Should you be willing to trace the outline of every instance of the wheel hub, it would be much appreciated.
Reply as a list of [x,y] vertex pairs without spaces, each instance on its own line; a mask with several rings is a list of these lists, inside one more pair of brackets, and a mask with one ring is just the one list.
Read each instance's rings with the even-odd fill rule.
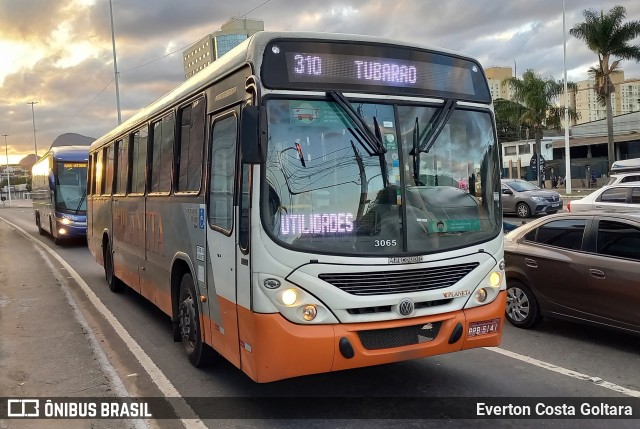
[[530,303],[524,291],[516,287],[508,288],[507,297],[507,308],[506,310],[509,317],[513,320],[520,322],[526,320],[530,312]]

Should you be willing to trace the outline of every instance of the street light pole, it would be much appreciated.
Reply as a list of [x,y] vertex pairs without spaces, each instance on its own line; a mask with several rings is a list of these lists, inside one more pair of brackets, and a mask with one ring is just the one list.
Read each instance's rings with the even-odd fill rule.
[[34,108],[34,104],[38,104],[38,102],[37,102],[31,101],[33,102],[29,102],[26,104],[31,104],[32,110],[32,118],[33,128],[34,146],[36,158],[36,162],[37,160],[37,151],[36,134],[35,119]]
[[114,65],[115,86],[117,110],[118,124],[121,125],[121,111],[120,107],[119,84],[119,75],[117,67],[116,53],[115,36],[113,18],[113,13],[112,2],[113,1],[109,0],[110,13],[111,25],[112,45]]
[[7,138],[8,134],[3,134],[5,141],[5,151],[7,164],[6,162],[7,183],[7,186],[9,203],[9,207],[11,207],[11,194],[10,185],[9,164],[8,151]]
[[571,181],[570,158],[569,131],[568,97],[567,69],[566,64],[566,40],[565,17],[565,0],[563,0],[563,40],[564,56],[563,60],[564,66],[564,84],[565,104],[564,108],[565,116],[565,172],[565,178],[566,194],[570,195],[572,192]]

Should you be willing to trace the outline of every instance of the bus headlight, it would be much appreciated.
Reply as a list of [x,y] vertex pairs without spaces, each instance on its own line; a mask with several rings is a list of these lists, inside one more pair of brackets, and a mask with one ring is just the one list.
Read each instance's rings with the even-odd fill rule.
[[304,320],[308,321],[312,321],[316,317],[317,313],[317,309],[316,309],[315,305],[309,304],[304,307],[302,312]]
[[483,302],[487,299],[487,292],[484,288],[480,288],[476,291],[475,296],[475,298],[477,301],[482,303]]
[[68,231],[64,228],[59,228],[58,230],[58,234],[63,235],[65,235],[67,232]]
[[283,304],[287,306],[291,306],[295,304],[297,300],[297,293],[295,289],[287,289],[282,293],[281,298]]
[[500,272],[495,271],[490,274],[489,279],[489,285],[492,287],[498,287],[501,285],[502,281],[502,276]]
[[60,220],[60,224],[61,223],[65,225],[69,225],[73,222],[69,219],[67,218],[63,218]]
[[[297,324],[334,324],[340,322],[324,303],[312,293],[297,284],[271,273],[258,273],[255,279],[255,290],[252,310],[257,313],[267,314],[272,313],[279,313],[290,322]],[[273,288],[276,284],[279,288]]]

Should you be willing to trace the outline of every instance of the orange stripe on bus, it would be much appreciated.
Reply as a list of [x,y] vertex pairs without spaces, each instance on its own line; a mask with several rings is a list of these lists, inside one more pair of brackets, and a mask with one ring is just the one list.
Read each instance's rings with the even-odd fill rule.
[[[289,322],[279,314],[258,314],[238,306],[238,318],[240,325],[240,341],[249,347],[241,348],[242,370],[256,382],[268,382],[292,377],[402,361],[452,352],[468,348],[500,345],[500,331],[503,329],[506,294],[503,290],[494,302],[480,307],[443,314],[399,320],[363,323],[324,325],[300,325]],[[366,350],[360,342],[357,331],[377,329],[383,329],[424,324],[435,321],[443,321],[438,336],[432,341],[419,344],[376,350]],[[469,322],[497,319],[501,319],[499,332],[466,339]],[[339,350],[339,342],[342,337],[348,338],[355,352],[354,358],[349,359],[343,357]],[[447,343],[457,323],[462,323],[464,330],[461,339],[453,344]]]

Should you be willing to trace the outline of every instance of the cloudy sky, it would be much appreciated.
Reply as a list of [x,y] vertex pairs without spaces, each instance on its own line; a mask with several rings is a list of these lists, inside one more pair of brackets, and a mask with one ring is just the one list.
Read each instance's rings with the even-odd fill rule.
[[[266,30],[323,31],[373,35],[447,48],[477,57],[483,66],[514,66],[518,75],[530,68],[544,76],[563,77],[562,0],[322,0],[112,0],[123,121],[183,81],[182,52],[185,47],[218,28],[230,18],[246,15],[251,18],[264,19]],[[7,134],[9,161],[14,162],[35,151],[31,102],[38,102],[34,105],[37,152],[42,155],[56,137],[64,133],[76,133],[96,138],[117,125],[117,120],[109,6],[109,0],[0,0],[0,136]],[[566,0],[566,30],[583,21],[582,10],[589,8],[607,11],[618,3],[627,8],[627,20],[640,20],[640,1],[600,0]],[[597,61],[596,55],[585,48],[582,42],[567,35],[567,67],[569,81],[587,80],[587,69]],[[621,64],[627,78],[640,77],[640,64],[626,61]],[[0,151],[0,163],[6,163],[4,151]]]

